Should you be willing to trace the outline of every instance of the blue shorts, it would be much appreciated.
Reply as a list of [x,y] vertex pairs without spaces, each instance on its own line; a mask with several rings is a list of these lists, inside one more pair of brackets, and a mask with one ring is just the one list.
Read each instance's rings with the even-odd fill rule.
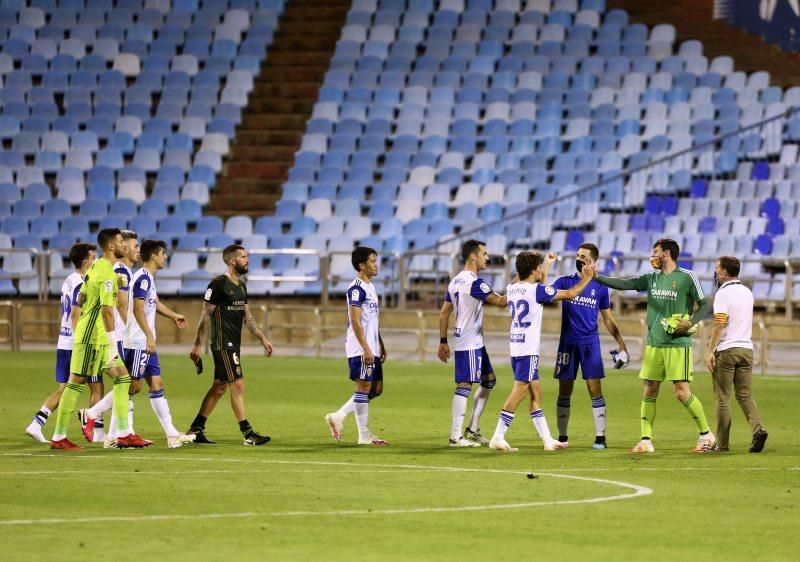
[[511,357],[512,368],[514,375],[514,380],[520,382],[530,382],[539,380],[538,364],[539,360],[539,356],[537,355],[527,356]]
[[[70,366],[72,351],[63,349],[57,349],[56,363],[55,368],[55,381],[61,384],[65,384],[68,382],[70,374]],[[93,383],[102,382],[102,375],[88,377],[88,382]]]
[[576,380],[578,368],[580,368],[583,379],[600,379],[605,377],[600,344],[597,342],[588,344],[568,344],[560,343],[558,349],[557,360],[554,372],[554,378],[560,380]]
[[157,353],[149,354],[146,350],[132,349],[124,349],[124,363],[131,377],[135,379],[140,379],[144,377],[161,376],[160,366]]
[[486,375],[493,374],[493,369],[486,348],[482,347],[481,349],[454,352],[455,372],[455,383],[480,383],[482,375]]
[[348,358],[349,370],[349,376],[350,380],[375,381],[383,381],[382,365],[378,357],[375,358],[372,366],[364,365],[361,356],[357,356]]

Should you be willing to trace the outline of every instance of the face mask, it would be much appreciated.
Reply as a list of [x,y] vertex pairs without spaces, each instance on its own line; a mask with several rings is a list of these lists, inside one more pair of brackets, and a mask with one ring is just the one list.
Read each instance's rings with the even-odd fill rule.
[[650,262],[651,266],[655,269],[660,269],[662,263],[662,259],[661,256],[654,256],[650,258]]
[[576,268],[578,272],[581,272],[583,267],[585,263],[579,260],[576,260]]
[[721,284],[721,283],[716,272],[716,270],[713,275],[713,279],[715,287],[719,288]]

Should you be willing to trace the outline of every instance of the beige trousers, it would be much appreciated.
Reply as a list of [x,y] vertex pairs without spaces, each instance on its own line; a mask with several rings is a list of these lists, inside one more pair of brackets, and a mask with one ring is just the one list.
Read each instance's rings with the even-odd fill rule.
[[736,399],[749,422],[752,434],[763,428],[759,410],[751,395],[753,351],[746,348],[731,348],[715,353],[715,369],[713,375],[713,388],[716,399],[716,416],[717,420],[716,439],[719,449],[727,449],[729,445],[729,438],[731,422],[730,405],[731,388],[733,388]]

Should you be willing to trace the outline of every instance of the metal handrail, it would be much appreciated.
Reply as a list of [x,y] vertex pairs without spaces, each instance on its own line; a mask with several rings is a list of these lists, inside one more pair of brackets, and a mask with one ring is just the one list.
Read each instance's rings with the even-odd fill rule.
[[607,185],[635,174],[688,154],[693,153],[720,142],[769,123],[783,119],[787,119],[793,114],[799,111],[800,107],[792,107],[782,113],[730,132],[701,143],[662,157],[642,165],[621,171],[613,176],[599,180],[586,186],[580,187],[550,200],[529,205],[519,212],[438,241],[434,244],[410,251],[406,256],[411,256],[417,251],[421,252],[437,248],[443,244],[452,243],[453,240],[463,239],[483,231],[488,228],[499,225],[520,218],[532,215],[535,211],[552,206],[591,191],[602,186]]

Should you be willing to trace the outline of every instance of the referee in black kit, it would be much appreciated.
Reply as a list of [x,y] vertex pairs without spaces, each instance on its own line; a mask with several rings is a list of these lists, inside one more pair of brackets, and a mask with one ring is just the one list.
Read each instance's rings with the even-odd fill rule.
[[214,381],[202,402],[198,413],[187,433],[196,435],[195,443],[215,443],[205,435],[205,424],[218,402],[230,386],[231,392],[231,405],[246,445],[265,445],[272,438],[255,432],[245,415],[244,396],[244,385],[240,351],[242,324],[246,325],[248,329],[261,343],[267,354],[271,355],[273,348],[258,326],[248,307],[246,285],[240,277],[248,272],[249,259],[245,248],[239,245],[230,245],[223,250],[223,260],[227,267],[227,271],[210,282],[204,297],[204,305],[190,357],[200,371],[202,367],[201,358],[201,348],[209,323],[211,327],[211,348],[214,360]]

